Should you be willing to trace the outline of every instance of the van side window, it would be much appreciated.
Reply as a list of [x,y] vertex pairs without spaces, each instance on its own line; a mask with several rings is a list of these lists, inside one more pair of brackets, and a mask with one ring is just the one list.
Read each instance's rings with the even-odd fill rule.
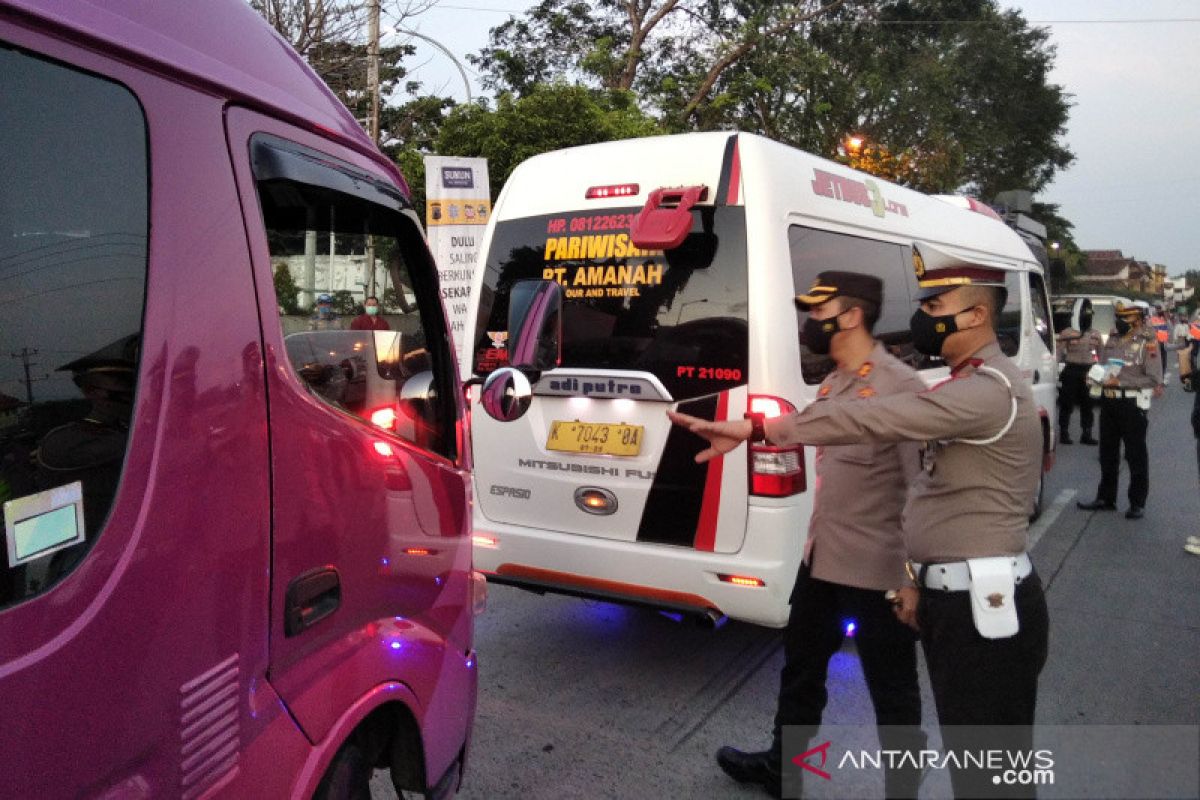
[[1046,288],[1043,276],[1034,272],[1029,273],[1031,304],[1031,309],[1035,329],[1046,346],[1048,351],[1054,353],[1054,334],[1050,309],[1048,303]]
[[1016,357],[1020,349],[1022,316],[1022,286],[1024,273],[1015,271],[1006,271],[1005,287],[1007,292],[1006,302],[996,325],[997,337],[1000,348],[1005,355],[1011,357]]
[[61,581],[82,561],[103,530],[121,480],[134,407],[147,270],[148,192],[146,124],[138,101],[127,89],[111,81],[0,46],[4,98],[0,105],[0,149],[5,165],[0,187],[0,295],[5,301],[0,327],[0,501],[3,505],[4,545],[0,547],[0,609],[42,593]]
[[[910,250],[902,245],[793,225],[789,229],[789,245],[795,290],[798,295],[810,289],[819,273],[830,270],[864,272],[877,276],[883,281],[884,293],[883,303],[874,333],[894,355],[917,368],[941,366],[941,359],[925,359],[912,348],[909,323],[916,306],[910,297],[908,278],[912,271]],[[802,375],[807,384],[818,384],[835,367],[831,357],[814,354],[800,341]]]
[[[429,451],[455,458],[455,408],[452,398],[453,371],[432,266],[414,216],[328,187],[276,177],[257,182],[269,246],[281,328],[289,361],[302,386],[314,398]],[[377,315],[365,315],[364,302],[371,295],[380,301]]]

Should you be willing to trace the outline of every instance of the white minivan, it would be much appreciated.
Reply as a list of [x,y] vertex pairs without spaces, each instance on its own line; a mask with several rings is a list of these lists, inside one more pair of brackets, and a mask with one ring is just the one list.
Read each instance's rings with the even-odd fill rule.
[[[539,155],[519,165],[505,186],[483,238],[462,376],[477,382],[513,362],[526,367],[539,359],[527,410],[516,422],[502,423],[480,409],[482,392],[473,389],[471,432],[475,457],[474,564],[492,580],[533,589],[642,604],[715,620],[727,617],[774,627],[783,627],[813,504],[813,447],[748,446],[701,466],[692,459],[702,444],[684,429],[671,426],[664,411],[672,408],[711,419],[739,419],[750,409],[776,416],[808,405],[833,363],[803,346],[794,299],[822,270],[863,270],[883,278],[886,296],[875,334],[932,383],[949,374],[942,361],[919,356],[910,345],[908,323],[915,306],[914,244],[935,248],[1008,271],[1008,300],[1000,321],[1000,344],[1033,384],[1043,423],[1046,468],[1052,463],[1056,362],[1043,270],[1029,247],[986,206],[966,199],[928,197],[755,135],[723,133],[686,134],[597,144]],[[551,337],[549,354],[515,357],[517,328],[537,281],[561,294],[561,339]]]

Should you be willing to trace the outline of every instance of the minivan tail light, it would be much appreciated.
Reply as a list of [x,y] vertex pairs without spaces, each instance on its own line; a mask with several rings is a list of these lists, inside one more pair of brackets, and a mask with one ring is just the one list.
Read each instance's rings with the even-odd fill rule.
[[603,199],[636,196],[640,191],[640,186],[636,183],[595,186],[589,187],[585,193],[585,199]]
[[[750,491],[752,496],[775,497],[785,497],[807,491],[803,445],[777,446],[757,442],[748,448]],[[762,414],[768,419],[780,417],[795,412],[795,407],[785,399],[771,396],[750,395],[748,405],[751,413]]]
[[397,414],[395,406],[385,406],[370,413],[369,419],[372,424],[382,429],[391,431],[395,430],[397,419]]

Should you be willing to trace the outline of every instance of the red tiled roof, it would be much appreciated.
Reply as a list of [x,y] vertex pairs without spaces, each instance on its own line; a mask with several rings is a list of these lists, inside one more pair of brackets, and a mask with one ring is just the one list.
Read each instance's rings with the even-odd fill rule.
[[1083,250],[1082,253],[1089,260],[1100,260],[1125,259],[1121,250]]

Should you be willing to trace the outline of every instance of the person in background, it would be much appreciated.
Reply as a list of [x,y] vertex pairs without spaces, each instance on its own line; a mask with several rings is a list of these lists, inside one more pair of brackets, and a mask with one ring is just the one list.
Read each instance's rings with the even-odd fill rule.
[[390,325],[380,314],[381,310],[378,298],[374,296],[368,296],[364,302],[364,312],[353,319],[351,323],[351,330],[390,330]]
[[[1200,477],[1200,311],[1188,327],[1186,346],[1186,357],[1181,359],[1181,382],[1185,390],[1195,394],[1191,419],[1191,424],[1196,443],[1198,477]],[[1190,535],[1184,545],[1184,550],[1191,554],[1200,556],[1200,535]]]
[[1080,440],[1083,445],[1097,445],[1098,441],[1093,437],[1094,413],[1086,382],[1087,372],[1096,361],[1103,346],[1103,338],[1092,326],[1093,309],[1090,300],[1083,299],[1079,312],[1079,329],[1070,328],[1070,311],[1054,313],[1054,321],[1061,357],[1064,361],[1058,398],[1060,443],[1073,444],[1069,431],[1070,414],[1077,405],[1080,413],[1081,436]]
[[309,319],[309,330],[313,331],[324,330],[343,330],[339,316],[333,309],[331,296],[325,293],[317,295],[315,308]]
[[1151,396],[1161,397],[1163,390],[1163,367],[1157,336],[1143,327],[1143,309],[1136,305],[1125,305],[1118,302],[1115,307],[1116,323],[1102,353],[1101,364],[1110,368],[1100,388],[1100,452],[1101,478],[1094,501],[1077,503],[1078,509],[1094,511],[1116,510],[1122,443],[1130,473],[1128,519],[1142,519],[1149,489],[1149,459],[1146,441]]

